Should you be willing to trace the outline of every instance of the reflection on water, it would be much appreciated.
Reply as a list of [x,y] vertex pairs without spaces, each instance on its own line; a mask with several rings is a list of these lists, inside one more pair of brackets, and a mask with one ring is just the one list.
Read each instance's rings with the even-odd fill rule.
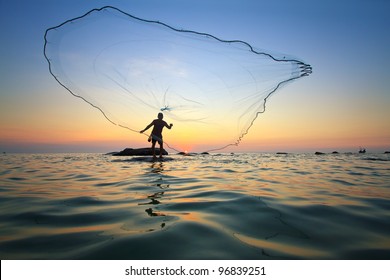
[[[164,184],[162,174],[164,170],[163,162],[153,162],[151,166],[151,173],[154,174],[159,175],[157,179],[156,178],[156,182],[155,186],[162,190],[167,189],[169,188],[169,184]],[[162,200],[165,192],[166,191],[159,191],[147,196],[147,199],[150,199],[150,201],[146,203],[139,203],[139,205],[157,205],[161,203],[161,198]],[[145,212],[151,217],[165,217],[166,215],[157,210],[156,210],[152,207],[145,209]],[[162,220],[164,221],[161,224],[161,229],[163,229],[164,228],[166,224],[166,220]]]
[[58,154],[24,155],[0,155],[0,255],[2,259],[189,259],[379,259],[390,259],[390,189],[390,155],[314,155],[235,154],[203,155],[188,157],[170,156],[170,160],[159,162],[129,158],[117,158],[95,154]]

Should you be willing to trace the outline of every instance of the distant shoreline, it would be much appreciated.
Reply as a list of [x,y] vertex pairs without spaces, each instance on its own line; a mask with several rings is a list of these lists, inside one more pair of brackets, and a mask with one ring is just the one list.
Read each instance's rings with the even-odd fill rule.
[[[166,153],[172,155],[199,155],[204,154],[202,155],[208,154],[212,155],[219,154],[268,154],[285,155],[302,154],[325,155],[349,155],[358,154],[362,155],[373,154],[390,154],[390,150],[378,151],[368,151],[364,153],[359,153],[359,151],[351,152],[345,151],[347,152],[340,152],[336,151],[328,152],[319,150],[317,151],[293,152],[277,151],[279,152],[269,151],[237,151],[233,152],[229,151],[211,152],[210,153],[204,152],[191,152],[187,153],[187,154],[183,152],[179,153],[173,152],[175,153]],[[38,152],[30,151],[9,151],[11,152],[4,151],[0,152],[2,155],[19,154],[94,154],[113,155],[121,153],[118,151],[106,152],[102,151],[36,151]],[[147,148],[133,148],[136,149],[149,149]],[[135,154],[131,155],[126,156],[138,156]],[[145,155],[144,153],[139,155]]]

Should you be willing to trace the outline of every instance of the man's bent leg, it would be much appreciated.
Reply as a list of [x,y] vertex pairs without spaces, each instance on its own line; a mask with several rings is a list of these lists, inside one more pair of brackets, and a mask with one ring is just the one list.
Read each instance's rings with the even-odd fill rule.
[[153,141],[152,144],[152,150],[153,158],[156,158],[155,151],[155,147],[156,141]]

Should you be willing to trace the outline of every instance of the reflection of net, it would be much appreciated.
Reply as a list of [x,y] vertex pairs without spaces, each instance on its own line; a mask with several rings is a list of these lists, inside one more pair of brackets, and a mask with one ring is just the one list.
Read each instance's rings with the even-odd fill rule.
[[174,121],[175,127],[169,134],[169,147],[175,150],[181,146],[180,142],[196,139],[199,148],[213,143],[216,151],[239,143],[248,132],[259,114],[264,112],[268,98],[283,85],[311,73],[311,66],[295,59],[279,59],[268,53],[255,51],[247,42],[236,40],[229,41],[220,39],[210,34],[187,30],[176,29],[162,22],[140,19],[111,6],[107,6],[99,9],[94,9],[83,15],[46,30],[45,37],[44,55],[49,64],[49,70],[58,83],[76,97],[80,98],[101,112],[111,123],[138,133],[159,111],[163,112],[167,122]]

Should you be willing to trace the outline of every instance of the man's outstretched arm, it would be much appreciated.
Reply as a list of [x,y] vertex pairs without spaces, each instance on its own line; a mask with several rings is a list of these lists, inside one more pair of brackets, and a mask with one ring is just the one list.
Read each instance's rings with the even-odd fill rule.
[[149,124],[145,129],[140,131],[140,133],[143,133],[151,127],[153,126],[153,122]]
[[165,125],[168,129],[171,129],[173,126],[172,122],[169,126],[166,122]]

